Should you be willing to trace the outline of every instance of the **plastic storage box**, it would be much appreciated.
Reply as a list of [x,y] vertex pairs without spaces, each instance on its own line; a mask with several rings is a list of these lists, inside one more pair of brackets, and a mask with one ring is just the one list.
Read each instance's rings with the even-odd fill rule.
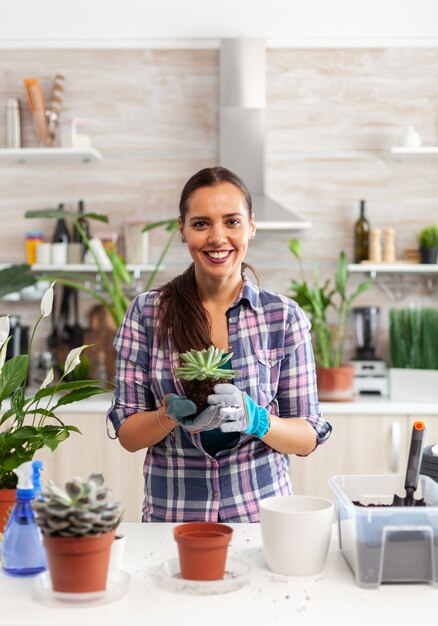
[[330,478],[329,483],[335,494],[337,513],[340,547],[343,554],[353,571],[357,583],[360,587],[376,588],[383,582],[427,582],[436,587],[438,586],[438,484],[428,477],[421,475],[415,498],[424,497],[427,507],[361,507],[354,505],[352,501],[358,501],[364,504],[391,504],[395,493],[401,496],[405,495],[404,485],[405,475],[338,475]]

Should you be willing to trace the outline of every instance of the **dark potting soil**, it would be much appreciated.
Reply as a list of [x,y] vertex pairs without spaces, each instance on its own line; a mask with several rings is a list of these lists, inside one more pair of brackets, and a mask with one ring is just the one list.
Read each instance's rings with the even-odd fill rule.
[[[395,503],[387,504],[376,504],[374,503],[364,504],[359,501],[352,501],[352,503],[356,506],[369,508],[368,507],[398,507],[401,505],[393,504]],[[408,505],[407,508],[409,508],[409,506],[417,507],[419,506],[423,507],[427,506],[423,498],[421,499],[415,500],[413,504],[412,505]]]

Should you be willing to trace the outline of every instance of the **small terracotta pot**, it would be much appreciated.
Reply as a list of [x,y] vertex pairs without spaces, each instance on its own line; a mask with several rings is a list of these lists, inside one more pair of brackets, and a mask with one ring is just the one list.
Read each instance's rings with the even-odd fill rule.
[[316,371],[317,379],[318,397],[320,401],[331,401],[340,402],[353,400],[354,367],[350,365],[343,365],[339,367],[333,367],[327,368],[317,367]]
[[16,501],[16,489],[0,489],[0,533],[3,533],[5,527],[8,520],[9,516]]
[[233,529],[225,524],[210,522],[192,522],[179,525],[173,529],[174,537],[178,545],[179,558],[182,578],[193,580],[219,580],[224,578],[225,567],[228,545],[232,537]]
[[53,590],[58,592],[77,593],[84,593],[105,590],[110,556],[110,551],[116,530],[100,535],[78,537],[58,537],[44,535],[44,544],[46,548]]

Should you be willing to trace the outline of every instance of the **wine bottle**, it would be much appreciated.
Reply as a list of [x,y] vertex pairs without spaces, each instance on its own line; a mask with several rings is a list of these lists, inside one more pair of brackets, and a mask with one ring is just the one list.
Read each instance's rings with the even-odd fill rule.
[[[90,231],[89,224],[86,218],[82,217],[84,213],[84,201],[79,199],[78,206],[78,216],[77,220],[81,228],[84,232],[87,238],[90,239]],[[87,247],[79,230],[75,226],[73,229],[73,241],[76,242],[82,243],[83,247],[82,254],[83,258],[87,250]]]
[[[68,243],[70,240],[70,235],[64,218],[59,218],[56,223],[52,239],[52,243]],[[58,210],[64,210],[64,204],[58,204]]]
[[354,262],[359,263],[364,260],[368,260],[369,256],[369,237],[370,225],[365,216],[365,200],[360,200],[360,215],[354,226]]

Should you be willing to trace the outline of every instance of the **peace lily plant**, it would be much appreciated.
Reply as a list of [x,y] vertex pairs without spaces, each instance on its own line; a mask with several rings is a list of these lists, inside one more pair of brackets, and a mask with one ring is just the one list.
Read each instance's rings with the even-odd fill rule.
[[[64,424],[56,414],[58,408],[109,390],[101,384],[105,381],[87,380],[68,382],[62,382],[80,363],[82,351],[90,346],[85,345],[72,349],[65,360],[64,371],[58,382],[53,384],[54,378],[53,367],[49,372],[41,386],[34,394],[26,395],[26,391],[32,346],[36,331],[42,320],[51,315],[54,293],[52,283],[43,296],[41,303],[41,314],[32,331],[28,354],[16,356],[6,361],[7,345],[11,338],[8,315],[0,318],[0,489],[13,489],[16,485],[16,475],[11,471],[24,462],[32,460],[37,450],[46,446],[52,451],[73,432],[81,432],[74,426]],[[10,397],[10,407],[2,413],[2,403]]]

